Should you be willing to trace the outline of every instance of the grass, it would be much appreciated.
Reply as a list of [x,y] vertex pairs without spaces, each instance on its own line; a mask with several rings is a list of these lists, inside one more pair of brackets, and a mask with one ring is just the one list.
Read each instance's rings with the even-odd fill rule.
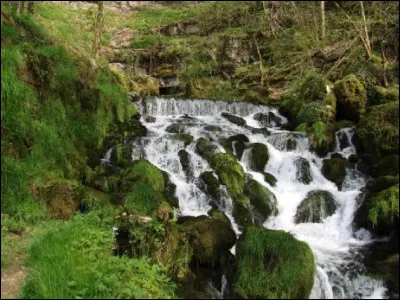
[[283,231],[273,230],[269,230],[259,227],[249,227],[244,237],[239,243],[237,248],[238,266],[238,271],[236,283],[234,285],[234,289],[237,294],[244,298],[284,298],[288,299],[297,298],[308,298],[313,284],[315,265],[313,255],[308,245],[295,239],[292,235]]
[[133,185],[132,190],[125,198],[124,206],[128,211],[130,213],[134,213],[142,215],[151,215],[155,210],[158,205],[162,202],[163,198],[161,193],[155,191],[145,184],[139,183]]
[[174,286],[166,276],[162,267],[158,265],[152,265],[147,258],[131,259],[111,255],[111,249],[113,245],[113,233],[110,228],[101,222],[94,212],[87,215],[78,215],[71,221],[50,224],[42,229],[35,237],[29,250],[29,258],[27,263],[31,270],[21,293],[22,298],[94,298],[98,299],[119,298],[171,298],[174,294]]

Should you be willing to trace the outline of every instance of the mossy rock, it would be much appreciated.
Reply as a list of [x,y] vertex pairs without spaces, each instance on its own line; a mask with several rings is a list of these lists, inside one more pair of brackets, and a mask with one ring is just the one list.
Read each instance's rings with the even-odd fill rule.
[[369,86],[368,88],[367,86],[368,104],[371,106],[384,104],[389,102],[398,101],[399,101],[399,92],[398,88],[395,87],[387,88],[379,86]]
[[203,128],[207,131],[214,132],[220,132],[222,131],[221,127],[213,125],[208,125]]
[[224,112],[220,114],[222,115],[221,116],[228,120],[230,122],[235,124],[239,126],[244,126],[246,125],[246,121],[242,118],[238,116],[225,112]]
[[388,175],[386,176],[382,176],[375,179],[369,180],[366,185],[366,188],[372,193],[377,193],[381,191],[399,183],[399,178],[398,174],[397,176]]
[[222,221],[228,225],[228,226],[232,227],[231,221],[230,220],[226,215],[224,212],[218,210],[218,209],[213,208],[207,212],[209,216],[213,219]]
[[399,150],[399,102],[398,101],[372,107],[368,114],[362,117],[355,131],[354,138],[354,143],[359,153],[367,153],[373,155],[379,155],[398,154]]
[[175,195],[176,189],[176,185],[170,180],[169,175],[167,172],[163,171],[163,174],[165,186],[164,193],[164,197],[166,200],[172,207],[179,208],[179,201],[177,197]]
[[171,206],[168,202],[164,201],[157,207],[156,212],[157,218],[163,222],[168,222],[168,220],[172,217],[173,213],[173,210]]
[[211,162],[211,166],[215,171],[219,178],[220,182],[226,186],[231,197],[235,198],[236,195],[240,195],[243,191],[244,183],[244,174],[243,169],[234,156],[228,153],[217,153],[212,157]]
[[155,191],[159,192],[163,192],[165,187],[164,177],[161,170],[149,162],[145,160],[140,160],[134,162],[132,166],[125,169],[121,171],[121,177],[126,180],[134,182],[139,182],[147,185]]
[[200,178],[205,185],[206,189],[205,189],[207,193],[209,193],[215,200],[219,200],[220,194],[220,184],[218,180],[211,171],[205,171],[207,172],[203,172],[200,176]]
[[81,184],[73,180],[69,180],[59,179],[49,181],[42,185],[37,188],[37,194],[38,198],[45,200],[48,204],[52,216],[57,219],[70,219],[79,207],[81,201],[85,195],[85,190]]
[[110,158],[110,162],[113,164],[118,166],[122,168],[126,167],[132,163],[132,159],[133,145],[129,144],[125,144],[123,145],[119,145],[115,147],[112,151]]
[[276,177],[269,173],[264,173],[264,178],[265,182],[269,183],[272,187],[275,187],[277,182],[277,181]]
[[205,159],[209,162],[213,156],[218,150],[218,148],[216,145],[204,138],[200,138],[197,142],[196,147],[196,152]]
[[323,102],[327,94],[327,90],[326,87],[328,83],[326,79],[313,72],[309,72],[302,81],[299,90],[299,99],[303,102]]
[[186,129],[184,125],[178,124],[172,124],[167,127],[165,131],[169,133],[182,134],[186,132]]
[[366,96],[366,92],[364,87],[354,74],[350,74],[335,83],[333,90],[337,99],[337,119],[345,119],[357,122],[364,113],[365,114],[367,101]]
[[186,150],[182,149],[180,150],[179,150],[178,154],[180,161],[180,162],[185,173],[188,175],[191,173],[190,166],[190,155]]
[[158,95],[159,93],[159,82],[157,79],[147,75],[141,74],[137,74],[131,78],[128,78],[128,87],[130,92],[134,92],[136,94],[134,95],[143,96],[147,96],[147,95],[151,96]]
[[295,160],[296,172],[296,179],[300,182],[304,184],[309,184],[313,179],[310,171],[311,167],[309,161],[306,159],[302,157],[300,157]]
[[371,200],[369,205],[368,216],[368,221],[371,223],[373,231],[378,234],[390,234],[393,230],[398,230],[399,222],[399,185],[395,185],[391,187],[384,190],[373,196]]
[[371,177],[376,178],[382,176],[390,175],[395,176],[399,174],[399,155],[393,155],[395,154],[384,156],[372,155],[364,154],[360,154],[361,160],[358,164],[358,169],[366,174],[370,175]]
[[246,147],[246,143],[250,142],[249,141],[248,137],[246,135],[242,134],[238,134],[238,135],[231,136],[228,140],[232,143],[232,146],[235,151],[235,156],[236,156],[238,160],[240,160]]
[[337,204],[333,196],[330,192],[326,191],[316,190],[308,193],[305,198],[300,204],[297,209],[295,217],[295,223],[322,223],[323,219],[334,214],[337,207]]
[[311,125],[317,122],[329,123],[334,121],[335,115],[328,108],[326,104],[317,102],[312,102],[308,103],[304,103],[301,107],[298,113],[295,118],[295,124],[298,125],[305,123]]
[[194,138],[192,135],[186,134],[179,134],[178,137],[178,139],[182,141],[183,143],[184,141],[184,145],[185,147],[187,146],[193,142]]
[[302,105],[302,103],[299,99],[295,100],[292,98],[285,98],[288,96],[284,96],[285,99],[282,102],[279,107],[279,113],[286,117],[291,121],[293,121],[294,120]]
[[258,223],[261,224],[271,215],[276,215],[278,211],[277,208],[277,201],[275,195],[267,188],[261,185],[257,180],[251,179],[245,184],[244,191],[249,198],[250,202],[261,215],[261,219],[257,220]]
[[308,125],[306,124],[308,123],[302,123],[296,127],[295,130],[295,131],[300,132],[307,132]]
[[129,213],[140,214],[138,215],[146,216],[151,215],[156,212],[157,207],[165,200],[161,192],[156,191],[149,186],[143,183],[136,183],[132,185],[131,191],[126,196],[124,200],[124,206],[125,210]]
[[220,145],[224,148],[226,152],[233,154],[233,150],[232,141],[227,138],[220,138],[218,141]]
[[97,175],[104,176],[108,176],[113,174],[114,172],[113,168],[111,166],[107,165],[97,165],[94,170]]
[[310,147],[310,150],[315,152],[318,156],[324,156],[332,150],[335,142],[335,136],[333,126],[329,124],[328,125],[321,122],[317,122],[311,126],[308,130],[308,135]]
[[343,181],[344,181],[346,174],[346,160],[342,158],[332,158],[330,159],[324,159],[323,164],[321,171],[324,176],[329,180],[333,182],[337,185],[338,189],[341,190]]
[[260,227],[250,226],[241,236],[238,241],[236,253],[238,263],[236,280],[234,284],[234,291],[237,297],[248,299],[252,298],[257,299],[304,299],[309,298],[314,281],[315,265],[313,254],[309,246],[304,242],[299,241],[290,234],[280,230],[271,230]]
[[267,163],[269,159],[269,153],[268,149],[266,145],[261,143],[255,143],[251,145],[250,156],[249,158],[250,162],[250,167],[253,171],[262,172],[263,172]]
[[268,127],[277,127],[281,126],[281,122],[280,118],[276,116],[273,112],[268,112],[267,114],[263,113],[256,113],[253,117],[253,119],[258,121],[259,122],[261,126]]
[[219,260],[221,255],[225,250],[229,250],[236,242],[236,235],[231,226],[222,220],[210,218],[204,218],[206,219],[194,220],[190,222],[183,223],[182,226],[187,226],[190,233],[189,241],[193,249],[193,255],[201,264],[214,264]]
[[236,223],[241,227],[243,228],[247,228],[248,226],[253,225],[253,216],[251,212],[249,203],[248,199],[244,196],[240,194],[240,200],[234,202],[233,207],[232,214]]

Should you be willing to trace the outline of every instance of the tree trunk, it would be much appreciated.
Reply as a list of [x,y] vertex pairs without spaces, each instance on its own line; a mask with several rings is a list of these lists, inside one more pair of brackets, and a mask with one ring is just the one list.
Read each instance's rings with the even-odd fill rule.
[[27,9],[29,14],[33,15],[34,13],[34,1],[28,1],[28,5]]
[[383,75],[383,79],[385,87],[388,87],[389,85],[386,73],[387,65],[387,61],[386,56],[384,52],[384,42],[382,42],[381,45],[382,59]]
[[25,13],[25,1],[19,1],[19,11],[21,15]]
[[321,16],[322,20],[321,25],[321,30],[322,40],[325,47],[325,1],[321,1]]
[[365,44],[367,52],[369,58],[371,58],[372,54],[372,51],[369,38],[366,21],[365,13],[363,3],[363,1],[360,1],[361,9],[362,16],[364,24],[365,38]]
[[95,35],[92,46],[92,54],[96,56],[97,56],[99,51],[102,32],[103,23],[104,15],[104,1],[99,1],[97,2],[98,6],[98,11],[95,25],[94,29],[95,33]]

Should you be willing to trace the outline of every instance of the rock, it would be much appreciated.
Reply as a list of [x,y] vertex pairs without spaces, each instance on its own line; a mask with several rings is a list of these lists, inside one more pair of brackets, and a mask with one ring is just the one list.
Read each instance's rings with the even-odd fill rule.
[[160,170],[149,162],[145,160],[140,160],[134,162],[131,166],[125,169],[121,170],[121,177],[126,180],[134,182],[139,182],[147,185],[154,190],[159,192],[163,192],[165,187],[165,183],[163,174],[161,170]]
[[357,152],[361,154],[366,153],[372,155],[376,155],[381,156],[393,154],[398,155],[399,151],[399,103],[398,101],[372,107],[366,115],[361,118],[359,123],[355,130],[354,137],[354,143],[357,149]]
[[[315,265],[313,254],[309,246],[304,242],[299,241],[290,234],[280,230],[272,230],[266,229],[260,226],[250,226],[240,237],[238,241],[236,250],[237,264],[237,274],[234,286],[235,298],[272,299],[270,298],[289,299],[304,299],[309,298],[314,281]],[[291,280],[286,281],[287,277]]]
[[199,263],[212,265],[219,261],[221,255],[225,250],[229,250],[236,242],[236,235],[231,226],[224,221],[219,219],[207,218],[203,218],[199,219],[195,219],[189,222],[182,223],[182,226],[187,227],[191,237],[189,238],[190,244],[193,249],[193,254]]
[[327,94],[327,88],[328,82],[321,76],[313,72],[309,72],[303,79],[299,89],[299,100],[303,102],[323,102]]
[[331,112],[327,104],[318,102],[312,102],[308,103],[304,103],[301,107],[295,118],[295,125],[299,125],[303,123],[310,125],[319,122],[326,123],[330,123],[335,119],[335,115]]
[[264,173],[264,180],[268,183],[273,187],[276,186],[277,179],[271,174],[269,173]]
[[385,104],[386,103],[395,101],[399,101],[399,91],[397,87],[386,88],[379,86],[375,86],[371,85],[373,86],[367,86],[367,89],[368,103],[370,106],[377,105]]
[[249,130],[253,134],[261,134],[265,136],[269,136],[270,135],[270,131],[266,128],[256,128],[246,125],[244,127]]
[[393,176],[390,175],[386,176],[382,176],[376,179],[369,180],[366,185],[366,188],[372,193],[377,193],[381,191],[399,183],[399,176]]
[[191,173],[190,166],[190,155],[186,150],[182,149],[180,150],[179,150],[178,154],[180,161],[180,162],[185,173],[188,175]]
[[337,81],[334,86],[333,90],[335,95],[337,99],[337,119],[346,119],[357,122],[360,118],[366,111],[366,92],[362,84],[355,75],[351,74],[341,80]]
[[204,127],[205,130],[213,132],[220,132],[223,130],[218,126],[212,125],[208,125]]
[[185,134],[178,134],[178,139],[179,139],[184,142],[184,145],[185,147],[193,142],[194,138],[192,135],[187,134],[183,133]]
[[268,112],[267,114],[261,113],[256,113],[253,117],[253,119],[259,121],[260,124],[265,127],[277,127],[281,126],[281,122],[280,118],[276,116],[273,112]]
[[262,172],[263,172],[267,163],[269,159],[269,154],[268,149],[266,145],[261,143],[255,143],[251,145],[250,155],[249,160],[250,158],[250,167],[253,171]]
[[286,146],[286,150],[289,151],[296,150],[297,146],[297,141],[293,138],[289,138],[287,141]]
[[233,154],[233,152],[232,141],[231,141],[227,138],[220,138],[218,141],[220,145],[224,148],[226,152]]
[[337,133],[337,135],[339,142],[339,149],[342,150],[350,146],[350,142],[346,133],[342,131],[341,131]]
[[173,214],[173,210],[171,206],[168,202],[164,201],[157,207],[156,214],[158,218],[158,219],[165,223],[166,221],[167,223],[169,219],[173,217],[172,212]]
[[337,204],[332,194],[326,191],[316,190],[308,193],[305,198],[300,204],[297,209],[295,217],[295,223],[310,223],[308,222],[317,223],[322,223],[323,219],[329,216],[334,214],[337,207]]
[[383,157],[375,155],[361,154],[361,161],[358,165],[358,169],[374,178],[381,176],[389,175],[396,176],[399,172],[399,155],[388,155]]
[[146,116],[145,119],[146,122],[151,123],[155,123],[156,121],[156,117],[152,116]]
[[228,225],[228,226],[232,227],[231,221],[230,220],[226,215],[225,213],[218,210],[218,209],[213,208],[208,211],[208,215],[213,219],[222,221]]
[[326,156],[333,148],[335,142],[335,138],[333,126],[325,124],[321,122],[317,122],[311,126],[308,131],[308,135],[310,146],[310,150],[315,152],[318,155],[322,157]]
[[269,216],[277,214],[277,201],[275,195],[267,188],[263,186],[257,181],[252,179],[248,181],[245,185],[244,189],[244,193],[249,197],[250,202],[261,215],[261,219],[256,220],[258,224],[263,224],[264,222]]
[[321,171],[324,176],[329,180],[333,182],[337,185],[338,189],[341,190],[342,186],[342,184],[346,175],[346,160],[342,158],[332,158],[330,159],[324,159],[322,169]]
[[232,141],[232,145],[235,151],[235,156],[236,156],[238,160],[240,160],[246,147],[246,143],[250,142],[249,141],[248,137],[243,134],[239,134],[237,135],[232,136],[228,139],[231,143]]
[[167,127],[165,131],[169,133],[182,134],[186,132],[185,126],[184,126],[180,124],[172,124]]
[[207,171],[205,172],[204,172],[200,175],[200,179],[201,179],[205,186],[205,191],[211,195],[214,199],[218,201],[220,196],[220,191],[219,187],[220,185],[218,179],[214,176],[213,172]]
[[155,213],[157,208],[164,200],[162,193],[153,189],[148,185],[140,182],[133,184],[130,192],[125,196],[124,201],[124,207],[127,212],[131,214],[138,214],[143,216],[152,215],[154,211]]
[[304,184],[309,184],[313,179],[311,175],[310,168],[310,164],[308,160],[302,157],[300,157],[295,160],[296,169],[297,167],[296,173],[296,177],[298,181],[303,183]]
[[179,208],[179,201],[177,197],[175,196],[176,186],[171,180],[170,181],[169,175],[167,172],[163,171],[164,180],[165,184],[164,195],[165,200],[169,203],[172,207]]
[[224,112],[220,114],[223,117],[232,123],[233,123],[239,126],[244,126],[246,125],[246,121],[242,118],[238,116],[225,112]]
[[217,153],[218,149],[218,148],[216,145],[204,138],[200,138],[197,143],[196,146],[196,152],[201,156],[208,161],[210,161],[214,154]]
[[348,158],[348,162],[351,164],[356,164],[359,160],[360,159],[359,155],[355,154],[351,154]]
[[129,144],[125,144],[123,145],[119,145],[114,148],[111,154],[110,158],[110,162],[113,164],[123,168],[126,167],[132,163],[132,159],[133,145]]

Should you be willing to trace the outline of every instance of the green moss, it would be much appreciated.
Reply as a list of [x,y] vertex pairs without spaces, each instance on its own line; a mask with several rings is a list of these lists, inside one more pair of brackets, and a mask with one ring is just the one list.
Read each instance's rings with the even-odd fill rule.
[[244,204],[245,200],[241,196],[243,192],[244,184],[244,174],[243,170],[241,166],[233,155],[228,153],[217,153],[212,157],[211,161],[211,165],[217,174],[221,183],[226,185],[228,191],[234,201],[238,201]]
[[375,105],[379,105],[395,101],[399,101],[399,91],[397,87],[385,88],[380,86],[376,86],[372,85],[373,86],[368,86],[367,91],[368,98],[368,102],[370,106]]
[[[238,98],[238,94],[236,89],[232,85],[230,81],[226,81],[221,79],[217,77],[212,77],[208,78],[202,78],[190,80],[187,85],[186,94],[187,97],[197,99],[204,99],[227,100],[234,100]],[[195,76],[194,74],[190,76]]]
[[296,127],[295,130],[295,131],[302,132],[307,132],[307,123],[302,123]]
[[311,125],[317,122],[329,123],[330,122],[334,120],[335,115],[330,113],[331,112],[327,109],[326,104],[322,103],[314,102],[309,102],[311,103],[306,103],[302,105],[295,119],[296,124],[300,124],[305,123],[309,125]]
[[218,180],[213,174],[213,172],[207,171],[209,172],[204,172],[199,176],[206,185],[207,192],[211,194],[210,195],[216,199],[218,199],[220,195],[219,187],[220,185]]
[[394,230],[397,229],[396,223],[398,225],[399,213],[399,185],[395,185],[380,192],[375,196],[372,199],[368,213],[368,220],[372,223],[373,227],[383,226],[381,223],[386,224],[390,224]]
[[327,93],[326,87],[327,83],[325,79],[313,72],[308,72],[305,77],[299,89],[299,97],[300,101],[305,102],[322,102],[324,99]]
[[277,203],[275,195],[267,188],[263,186],[257,181],[252,179],[247,182],[244,189],[245,194],[249,197],[250,202],[262,216],[261,225],[269,216],[277,214]]
[[269,153],[268,149],[266,145],[261,143],[253,143],[250,152],[250,158],[249,156],[250,162],[250,168],[255,171],[262,172],[263,172],[267,163],[269,159]]
[[209,162],[218,149],[217,146],[206,139],[204,138],[200,138],[197,143],[196,146],[196,152]]
[[163,197],[161,193],[155,191],[147,185],[142,183],[137,183],[132,186],[131,192],[125,197],[124,204],[125,209],[130,213],[134,213],[144,215],[151,215],[156,209],[159,204],[163,201]]
[[276,186],[277,181],[276,177],[269,173],[264,173],[264,180],[268,183],[273,187]]
[[229,121],[230,122],[235,124],[239,126],[244,126],[246,125],[246,121],[242,118],[241,117],[228,113],[224,112],[220,115]]
[[323,122],[317,122],[311,126],[308,131],[308,136],[310,144],[310,149],[315,152],[319,155],[323,156],[330,152],[334,144],[335,139],[334,135],[333,126],[324,124]]
[[363,85],[357,78],[354,74],[350,74],[341,80],[337,81],[334,86],[333,90],[337,98],[337,119],[346,119],[354,121],[358,121],[363,114],[365,113],[366,109],[366,92]]
[[355,144],[359,152],[377,155],[398,154],[399,148],[399,102],[397,101],[377,106],[371,108],[370,112],[361,119],[355,131]]
[[132,162],[132,157],[133,145],[129,144],[124,144],[126,145],[120,145],[116,146],[113,150],[110,158],[110,162],[118,166],[123,168],[129,166]]
[[262,298],[266,299],[277,298],[293,299],[298,298],[308,298],[313,287],[315,267],[314,258],[310,247],[304,242],[298,241],[290,234],[283,231],[274,230],[270,230],[260,227],[249,227],[247,231],[240,237],[237,247],[238,270],[237,277],[234,284],[234,290],[237,295],[242,298]]
[[333,182],[337,185],[338,189],[341,190],[342,186],[342,184],[346,175],[346,170],[345,166],[346,164],[346,160],[342,158],[332,158],[330,159],[326,159],[323,161],[323,165],[321,171],[324,176],[329,180]]
[[179,139],[183,141],[185,146],[186,146],[192,143],[194,139],[195,138],[191,135],[187,134],[180,134],[179,137]]
[[149,162],[145,160],[141,160],[134,163],[132,167],[125,169],[122,173],[122,177],[127,180],[130,180],[148,185],[152,190],[159,192],[163,192],[165,186],[164,177],[161,171],[156,167]]

